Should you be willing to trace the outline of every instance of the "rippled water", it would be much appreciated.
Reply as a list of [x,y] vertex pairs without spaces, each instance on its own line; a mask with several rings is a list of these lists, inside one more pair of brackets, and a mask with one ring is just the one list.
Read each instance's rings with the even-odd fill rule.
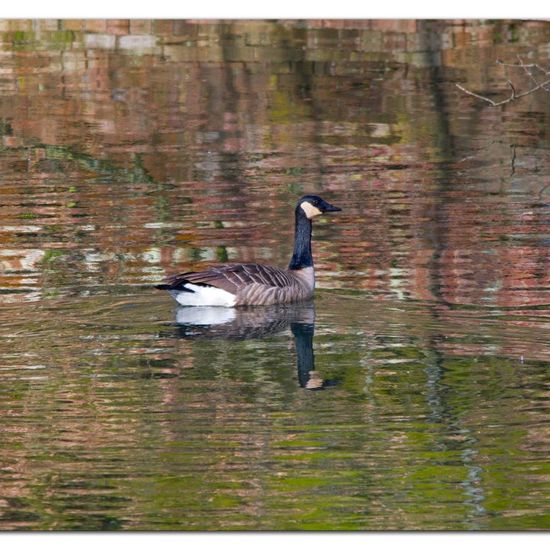
[[[537,64],[549,70],[550,23],[539,21],[43,21],[0,21],[0,528],[35,530],[517,530],[550,528],[550,430],[549,140],[550,95],[542,89],[497,109],[458,90],[456,83],[495,99],[509,96],[508,78],[522,91],[541,75],[495,62]],[[285,266],[290,258],[294,202],[304,192],[317,192],[344,211],[314,224],[314,243],[318,288],[314,304],[235,310],[176,308],[170,297],[151,287],[168,274],[221,261],[259,261]]]

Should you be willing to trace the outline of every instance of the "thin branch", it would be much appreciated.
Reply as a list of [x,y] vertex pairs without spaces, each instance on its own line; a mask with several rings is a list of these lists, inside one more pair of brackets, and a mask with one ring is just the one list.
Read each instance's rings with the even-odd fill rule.
[[[488,98],[473,92],[465,88],[461,85],[457,83],[455,83],[456,86],[465,93],[489,103],[493,106],[497,106],[503,103],[500,102],[496,102]],[[508,100],[503,101],[507,103]]]
[[513,84],[509,79],[507,82],[508,85],[511,89],[512,94],[510,98],[510,100],[513,100],[517,98],[517,96],[515,88]]
[[498,64],[506,67],[521,68],[535,68],[539,70],[546,75],[550,75],[550,70],[545,69],[538,64],[534,63],[527,63],[529,64],[524,63],[519,55],[517,55],[518,59],[521,62],[518,64],[508,63],[498,60],[495,62]]
[[455,84],[458,88],[464,92],[477,98],[485,101],[489,103],[493,106],[499,106],[520,98],[530,94],[540,89],[545,89],[545,85],[546,86],[550,85],[550,79],[549,79],[542,82],[530,89],[524,92],[517,94],[512,84],[508,81],[509,86],[512,88],[512,94],[507,98],[503,100],[499,101],[494,101],[489,98],[473,92],[456,83]]
[[550,75],[550,71],[548,71],[536,63],[525,64],[519,55],[517,56],[520,64],[505,63],[499,60],[495,62],[505,67],[522,68],[528,75],[535,85],[531,88],[524,92],[518,93],[510,80],[506,81],[511,90],[511,94],[508,98],[499,101],[495,101],[487,97],[471,91],[459,84],[454,84],[462,91],[472,96],[487,102],[494,106],[500,106],[530,94],[540,89],[550,92],[550,88],[547,87],[550,85],[550,78],[540,83],[535,77],[529,69],[536,69],[542,72],[546,76]]
[[[508,67],[523,68],[525,72],[529,77],[535,84],[535,85],[539,85],[539,81],[535,77],[529,69],[536,69],[540,71],[545,75],[550,75],[550,71],[546,70],[539,65],[535,63],[525,64],[519,54],[516,55],[520,64],[507,64],[500,61],[496,62],[500,64]],[[550,92],[550,88],[543,86],[543,89]]]

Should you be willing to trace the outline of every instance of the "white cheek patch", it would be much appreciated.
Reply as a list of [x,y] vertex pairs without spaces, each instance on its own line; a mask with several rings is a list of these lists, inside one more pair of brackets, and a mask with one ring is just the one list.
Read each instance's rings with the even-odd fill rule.
[[321,215],[322,213],[318,208],[314,206],[310,203],[306,201],[304,201],[300,206],[304,211],[308,219]]

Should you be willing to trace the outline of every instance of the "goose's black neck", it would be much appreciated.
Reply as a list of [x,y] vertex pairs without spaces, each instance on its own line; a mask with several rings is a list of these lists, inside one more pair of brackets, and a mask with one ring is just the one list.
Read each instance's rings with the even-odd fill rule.
[[297,206],[295,214],[295,238],[293,255],[289,265],[289,269],[296,270],[313,266],[313,261],[311,247],[311,243],[312,225],[311,220],[307,218],[303,209],[299,206]]

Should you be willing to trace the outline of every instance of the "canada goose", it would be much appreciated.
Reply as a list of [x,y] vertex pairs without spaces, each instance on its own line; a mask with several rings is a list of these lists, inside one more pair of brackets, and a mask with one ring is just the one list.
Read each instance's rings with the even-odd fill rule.
[[227,264],[212,267],[201,272],[187,272],[169,277],[163,284],[155,285],[158,289],[167,290],[179,304],[186,306],[222,306],[229,307],[253,305],[267,305],[307,300],[313,296],[315,281],[311,245],[312,219],[326,212],[333,212],[341,210],[315,195],[307,195],[300,198],[295,208],[295,238],[293,255],[287,269],[265,265],[249,263],[243,264]]

